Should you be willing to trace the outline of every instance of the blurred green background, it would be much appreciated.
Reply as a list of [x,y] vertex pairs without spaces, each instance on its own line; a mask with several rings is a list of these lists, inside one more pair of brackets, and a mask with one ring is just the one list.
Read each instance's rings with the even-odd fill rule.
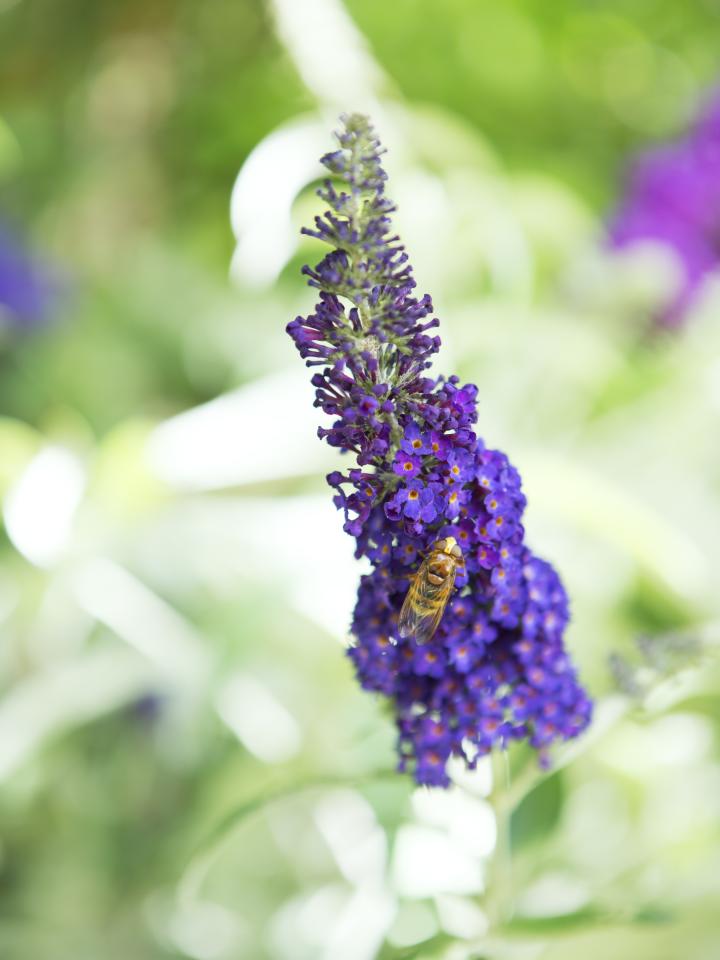
[[[440,958],[716,960],[720,953],[720,674],[717,661],[720,540],[720,297],[710,295],[678,335],[648,336],[649,316],[668,288],[658,251],[611,256],[602,250],[602,220],[615,203],[631,151],[679,133],[716,77],[720,2],[520,0],[143,0],[0,0],[0,222],[57,281],[44,320],[31,326],[6,311],[0,319],[0,621],[0,956],[5,960],[245,960],[387,960]],[[566,578],[574,615],[567,642],[598,707],[594,727],[543,776],[521,751],[493,779],[485,768],[447,793],[419,791],[393,772],[393,730],[383,706],[358,690],[342,651],[359,570],[322,477],[336,459],[316,441],[311,388],[283,326],[313,303],[298,268],[319,251],[297,231],[318,208],[312,189],[341,111],[370,111],[388,148],[389,188],[421,289],[433,293],[445,341],[438,368],[479,383],[482,435],[509,454],[524,476],[531,542]]]

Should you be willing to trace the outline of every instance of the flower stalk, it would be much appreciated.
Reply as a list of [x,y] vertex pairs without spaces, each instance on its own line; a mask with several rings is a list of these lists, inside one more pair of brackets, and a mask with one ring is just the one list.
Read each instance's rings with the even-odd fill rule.
[[[348,652],[363,688],[390,698],[398,731],[399,770],[410,770],[418,783],[448,787],[447,762],[451,755],[463,758],[471,769],[482,756],[515,740],[528,740],[545,762],[551,743],[579,735],[591,718],[591,702],[579,684],[562,640],[569,613],[566,594],[554,568],[530,552],[521,520],[526,503],[519,474],[502,451],[488,449],[476,432],[478,389],[455,376],[432,378],[426,374],[440,345],[431,297],[415,295],[415,282],[405,249],[391,226],[394,206],[385,193],[386,175],[380,162],[383,150],[366,116],[345,116],[336,151],[321,158],[331,176],[317,193],[329,207],[305,233],[327,243],[331,249],[316,266],[302,270],[320,297],[312,315],[294,319],[287,328],[307,366],[314,367],[315,405],[333,419],[317,433],[331,445],[355,457],[355,466],[328,475],[336,507],[344,513],[344,528],[356,541],[356,556],[369,559],[373,571],[361,578],[352,624],[353,643]],[[423,644],[398,633],[398,616],[412,576],[436,539],[451,536],[459,543],[465,561],[456,578],[456,590],[430,642]]]

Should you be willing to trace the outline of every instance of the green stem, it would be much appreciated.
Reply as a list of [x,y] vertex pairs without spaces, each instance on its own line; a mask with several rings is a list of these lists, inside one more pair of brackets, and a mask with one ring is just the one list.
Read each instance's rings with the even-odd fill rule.
[[507,755],[504,751],[495,750],[492,754],[492,788],[489,800],[495,815],[497,835],[495,849],[488,865],[485,890],[485,906],[491,931],[505,924],[513,913],[513,889],[510,820],[513,807],[513,795],[510,789],[510,779]]

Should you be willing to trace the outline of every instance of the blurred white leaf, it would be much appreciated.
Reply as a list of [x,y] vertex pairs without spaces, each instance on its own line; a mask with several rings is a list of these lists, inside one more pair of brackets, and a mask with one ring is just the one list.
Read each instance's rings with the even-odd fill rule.
[[483,890],[483,878],[479,861],[459,840],[450,838],[444,831],[419,825],[405,824],[399,830],[396,838],[393,860],[393,874],[395,886],[401,895],[413,898],[421,898],[443,893],[470,894]]
[[301,733],[299,725],[292,715],[264,684],[250,674],[237,672],[223,683],[215,698],[216,708],[221,718],[249,751],[266,763],[282,763],[296,754],[301,747]]
[[457,842],[474,856],[481,858],[489,856],[495,848],[497,836],[496,817],[488,801],[473,796],[459,788],[442,791],[420,788],[413,793],[412,804],[415,815],[420,822],[444,829],[450,839]]
[[355,886],[383,886],[387,863],[387,839],[370,804],[355,790],[336,790],[323,795],[316,807],[315,820],[319,830],[329,847],[344,877]]
[[489,927],[488,918],[482,909],[470,898],[444,894],[436,897],[435,902],[442,929],[452,936],[464,939],[481,936],[487,933]]
[[396,900],[389,890],[366,885],[355,889],[350,897],[329,925],[323,938],[322,960],[374,960],[394,919],[396,911]]
[[528,917],[538,917],[555,916],[573,913],[579,910],[589,902],[589,892],[577,875],[556,871],[545,872],[527,888],[517,901],[517,908],[520,915]]
[[[161,583],[164,576],[171,583],[204,581],[212,584],[215,590],[236,592],[238,582],[264,585],[332,636],[342,638],[346,637],[359,579],[367,564],[354,559],[352,541],[342,529],[342,517],[332,505],[329,488],[327,494],[281,498],[266,496],[223,498],[196,497],[165,512],[146,532],[144,547],[145,562]],[[173,543],[172,556],[168,556],[167,543]]]
[[86,482],[84,469],[78,459],[68,450],[58,446],[47,446],[32,459],[8,494],[4,506],[4,516],[7,533],[17,550],[35,565],[48,568],[58,561],[70,540],[74,516],[82,498]]
[[74,576],[75,594],[82,608],[106,626],[155,665],[162,673],[187,691],[197,691],[203,686],[209,670],[208,656],[201,638],[179,614],[137,578],[109,559],[95,559],[78,568]]
[[274,281],[296,248],[299,234],[291,218],[292,205],[300,191],[311,181],[321,176],[322,170],[318,158],[328,151],[329,140],[326,125],[316,118],[293,122],[277,129],[257,145],[243,164],[232,191],[230,213],[237,244],[232,260],[231,273],[235,279],[250,287],[266,287]]
[[149,468],[159,478],[176,489],[192,491],[213,490],[237,485],[259,483],[311,473],[318,474],[338,466],[338,455],[317,439],[318,422],[330,420],[312,406],[314,393],[304,367],[299,364],[297,369],[268,376],[214,400],[180,414],[159,425],[151,434],[146,451]]
[[308,88],[320,104],[332,104],[333,109],[345,111],[372,108],[376,92],[386,83],[383,73],[373,57],[366,39],[357,28],[340,0],[270,0],[278,34]]
[[157,672],[133,651],[120,648],[93,651],[65,661],[58,666],[32,676],[18,684],[0,701],[0,780],[6,779],[51,736],[110,712],[138,697],[159,682]]
[[584,530],[614,545],[673,589],[691,599],[702,597],[707,590],[710,564],[697,544],[681,529],[654,509],[647,500],[643,501],[634,496],[632,490],[621,487],[602,475],[569,458],[535,451],[525,453],[522,458],[526,489],[532,491],[532,504],[563,518],[577,529]]

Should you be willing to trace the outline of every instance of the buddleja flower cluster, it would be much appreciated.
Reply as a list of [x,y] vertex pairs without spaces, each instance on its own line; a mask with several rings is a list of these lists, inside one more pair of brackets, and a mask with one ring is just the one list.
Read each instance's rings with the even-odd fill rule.
[[685,139],[642,153],[634,164],[625,196],[609,227],[610,243],[617,248],[625,247],[640,241],[656,241],[672,249],[676,255],[682,274],[678,292],[656,318],[660,326],[676,327],[682,323],[699,296],[709,275],[720,267],[720,91],[716,91]]
[[[331,445],[354,455],[356,466],[328,475],[335,503],[345,516],[344,529],[357,540],[356,556],[369,558],[373,571],[362,577],[352,622],[353,644],[348,651],[363,687],[389,697],[395,712],[401,770],[411,770],[418,784],[448,786],[447,762],[451,755],[463,758],[470,768],[492,748],[525,738],[544,755],[551,743],[578,735],[588,724],[592,710],[562,643],[569,612],[565,590],[551,565],[534,556],[525,544],[522,518],[525,502],[519,474],[502,452],[487,449],[475,431],[478,389],[453,377],[432,379],[426,373],[440,344],[429,296],[418,297],[407,255],[392,228],[379,142],[365,116],[345,117],[338,150],[321,158],[332,176],[318,192],[329,208],[306,233],[327,242],[332,249],[315,268],[304,268],[310,284],[321,292],[314,314],[291,321],[287,329],[308,366],[315,367],[316,405],[334,420],[318,432]],[[398,635],[398,616],[412,574],[438,537],[453,535],[463,550],[465,568],[434,637],[425,645]]]
[[21,330],[39,326],[50,318],[53,306],[60,293],[58,281],[46,266],[38,262],[25,251],[17,238],[0,222],[0,336],[5,326]]

